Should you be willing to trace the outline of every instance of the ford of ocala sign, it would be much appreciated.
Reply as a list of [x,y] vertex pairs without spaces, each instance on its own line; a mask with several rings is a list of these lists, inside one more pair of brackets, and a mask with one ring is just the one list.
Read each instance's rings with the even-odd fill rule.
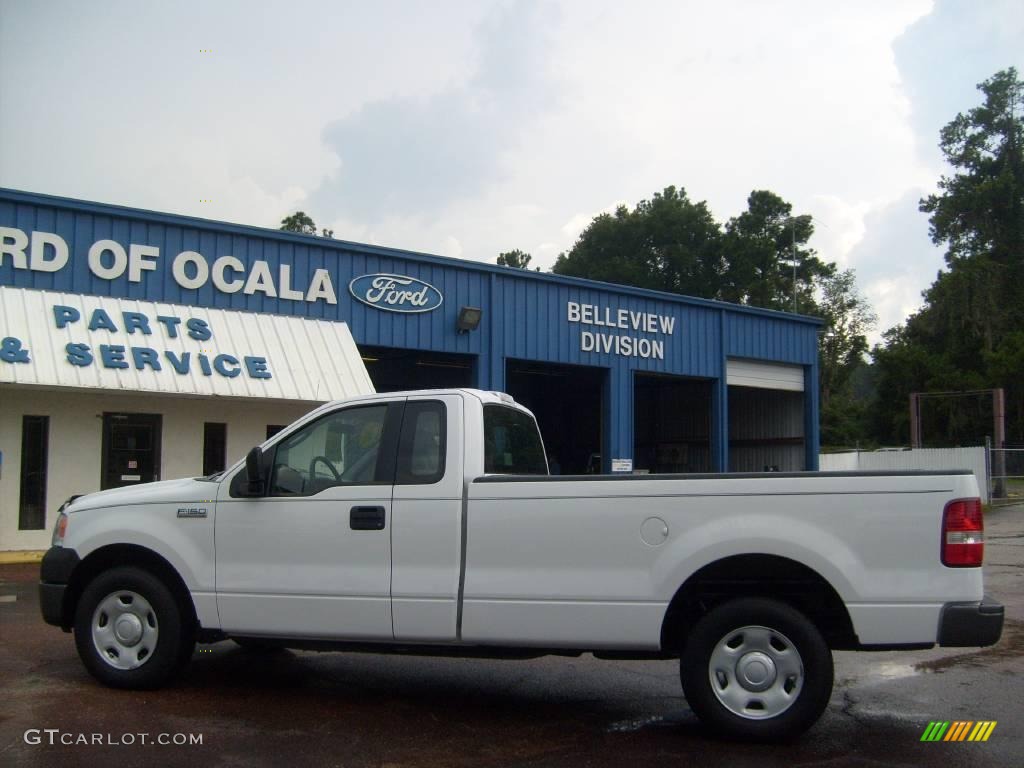
[[389,311],[411,313],[431,311],[440,307],[443,302],[443,296],[437,288],[423,281],[408,276],[388,274],[372,274],[358,277],[352,280],[349,285],[350,292],[357,300],[375,308]]

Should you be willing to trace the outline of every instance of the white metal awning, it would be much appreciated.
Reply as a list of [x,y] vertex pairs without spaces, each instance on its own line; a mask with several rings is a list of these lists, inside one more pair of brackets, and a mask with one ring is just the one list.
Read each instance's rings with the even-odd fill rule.
[[739,386],[802,392],[804,388],[804,367],[797,365],[792,365],[745,360],[729,359],[727,363],[727,384],[731,386]]
[[0,383],[227,397],[264,398],[320,402],[374,392],[373,385],[346,323],[122,299],[1,287],[0,292]]

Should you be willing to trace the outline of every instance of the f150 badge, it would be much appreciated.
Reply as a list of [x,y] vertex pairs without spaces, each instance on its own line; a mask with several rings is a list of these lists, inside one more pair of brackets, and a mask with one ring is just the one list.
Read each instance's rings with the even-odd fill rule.
[[207,508],[195,507],[183,507],[177,509],[177,518],[206,518],[208,515]]

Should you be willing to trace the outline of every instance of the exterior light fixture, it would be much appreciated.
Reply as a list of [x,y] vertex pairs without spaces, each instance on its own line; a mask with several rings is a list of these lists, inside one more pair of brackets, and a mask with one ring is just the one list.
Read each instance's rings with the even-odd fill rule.
[[466,333],[478,329],[482,315],[482,310],[478,308],[463,306],[459,312],[456,325],[459,333]]

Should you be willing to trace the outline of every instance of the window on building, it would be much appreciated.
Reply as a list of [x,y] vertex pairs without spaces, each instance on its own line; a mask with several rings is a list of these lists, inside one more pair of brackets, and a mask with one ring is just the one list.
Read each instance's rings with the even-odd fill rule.
[[266,430],[266,439],[269,439],[273,437],[284,429],[286,425],[267,425]]
[[203,475],[208,476],[223,471],[226,467],[226,449],[227,423],[206,422],[204,426],[203,459]]
[[19,509],[19,530],[38,530],[45,529],[49,417],[24,415],[22,421],[21,467]]

